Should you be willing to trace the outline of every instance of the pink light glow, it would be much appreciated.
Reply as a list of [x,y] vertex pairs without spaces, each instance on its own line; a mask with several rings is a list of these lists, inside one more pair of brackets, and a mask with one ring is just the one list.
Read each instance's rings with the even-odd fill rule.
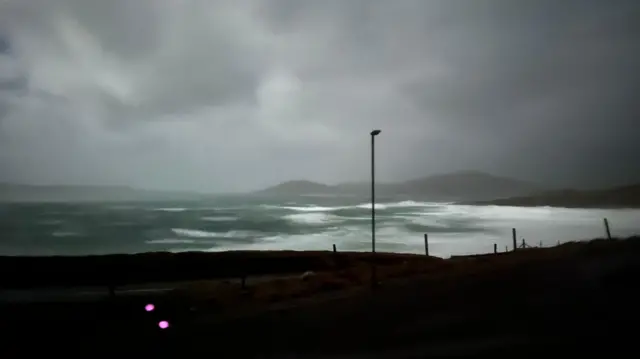
[[168,321],[160,321],[158,324],[158,325],[161,329],[165,329],[169,327],[169,325]]
[[148,304],[145,306],[145,310],[148,312],[150,312],[154,310],[155,308],[156,307],[152,304]]

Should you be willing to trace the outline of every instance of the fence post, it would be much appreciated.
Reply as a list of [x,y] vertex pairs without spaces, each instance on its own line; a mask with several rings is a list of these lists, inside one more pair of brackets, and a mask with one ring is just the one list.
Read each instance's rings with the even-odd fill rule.
[[425,253],[426,256],[429,256],[429,251],[428,238],[428,234],[425,233],[424,236]]
[[604,218],[604,224],[607,236],[607,237],[610,241],[612,239],[610,230],[609,223],[607,218]]
[[336,246],[337,245],[333,244],[333,252],[336,253],[337,251]]
[[512,235],[513,247],[513,251],[516,251],[517,249],[517,243],[516,228],[512,228]]
[[493,248],[494,250],[494,254],[497,253],[497,243],[494,243]]

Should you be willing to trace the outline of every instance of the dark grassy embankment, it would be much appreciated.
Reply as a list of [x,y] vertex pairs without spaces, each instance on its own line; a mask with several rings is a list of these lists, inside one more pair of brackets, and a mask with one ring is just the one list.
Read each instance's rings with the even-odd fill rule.
[[[317,273],[306,280],[292,276],[257,282],[242,289],[238,282],[217,280],[192,282],[179,287],[167,295],[155,298],[123,298],[81,304],[57,303],[3,306],[0,315],[7,345],[1,350],[19,350],[23,354],[30,348],[25,342],[56,338],[56,344],[48,350],[87,351],[140,348],[148,352],[177,350],[183,355],[206,352],[217,357],[405,358],[455,354],[472,355],[508,354],[513,355],[551,355],[557,350],[571,350],[572,355],[604,348],[610,357],[630,344],[624,338],[631,335],[638,316],[638,278],[640,274],[640,238],[601,240],[565,244],[552,248],[534,248],[503,254],[445,260],[423,256],[378,254],[377,276],[381,283],[375,290],[370,289],[371,255],[360,253],[287,252],[204,254],[202,258],[218,258],[232,268],[253,268],[256,274],[269,261],[277,264],[280,272],[270,267],[268,274],[313,270]],[[155,321],[168,318],[173,326],[164,332],[156,328]],[[156,314],[145,313],[142,308],[149,299],[157,304]],[[126,268],[145,268],[147,274],[152,272],[151,265],[137,267],[132,264]],[[24,264],[37,265],[37,259],[25,259]],[[223,278],[230,272],[214,272],[208,272]],[[191,258],[186,257],[156,254],[164,258]]]
[[178,282],[205,279],[240,278],[244,276],[297,275],[309,271],[323,271],[344,269],[375,263],[381,266],[407,261],[420,263],[442,260],[407,254],[380,253],[373,256],[369,253],[343,253],[300,251],[231,251],[215,253],[199,252],[175,253],[162,252],[127,255],[28,257],[0,257],[0,288],[22,288],[123,285],[132,285],[153,282]]

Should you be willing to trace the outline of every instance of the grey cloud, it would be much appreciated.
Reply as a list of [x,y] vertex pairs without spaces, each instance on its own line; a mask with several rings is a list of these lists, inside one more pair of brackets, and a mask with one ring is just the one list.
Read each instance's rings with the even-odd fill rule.
[[304,178],[332,182],[366,179],[368,172],[368,132],[373,128],[384,129],[378,141],[379,174],[382,180],[399,180],[461,169],[476,169],[557,184],[583,186],[607,185],[640,180],[640,162],[631,158],[637,147],[639,107],[635,98],[640,82],[640,8],[635,1],[511,1],[503,0],[301,1],[282,0],[194,1],[146,0],[135,1],[37,0],[11,0],[0,3],[0,57],[11,58],[13,68],[0,74],[0,179],[25,182],[127,184],[145,187],[217,191],[253,189],[283,180]]

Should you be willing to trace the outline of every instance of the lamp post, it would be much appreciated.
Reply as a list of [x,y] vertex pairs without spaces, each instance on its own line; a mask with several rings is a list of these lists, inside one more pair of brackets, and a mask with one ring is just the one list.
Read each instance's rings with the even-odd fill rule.
[[372,239],[372,253],[375,253],[375,137],[381,133],[381,130],[374,130],[370,133],[371,137],[371,217]]

